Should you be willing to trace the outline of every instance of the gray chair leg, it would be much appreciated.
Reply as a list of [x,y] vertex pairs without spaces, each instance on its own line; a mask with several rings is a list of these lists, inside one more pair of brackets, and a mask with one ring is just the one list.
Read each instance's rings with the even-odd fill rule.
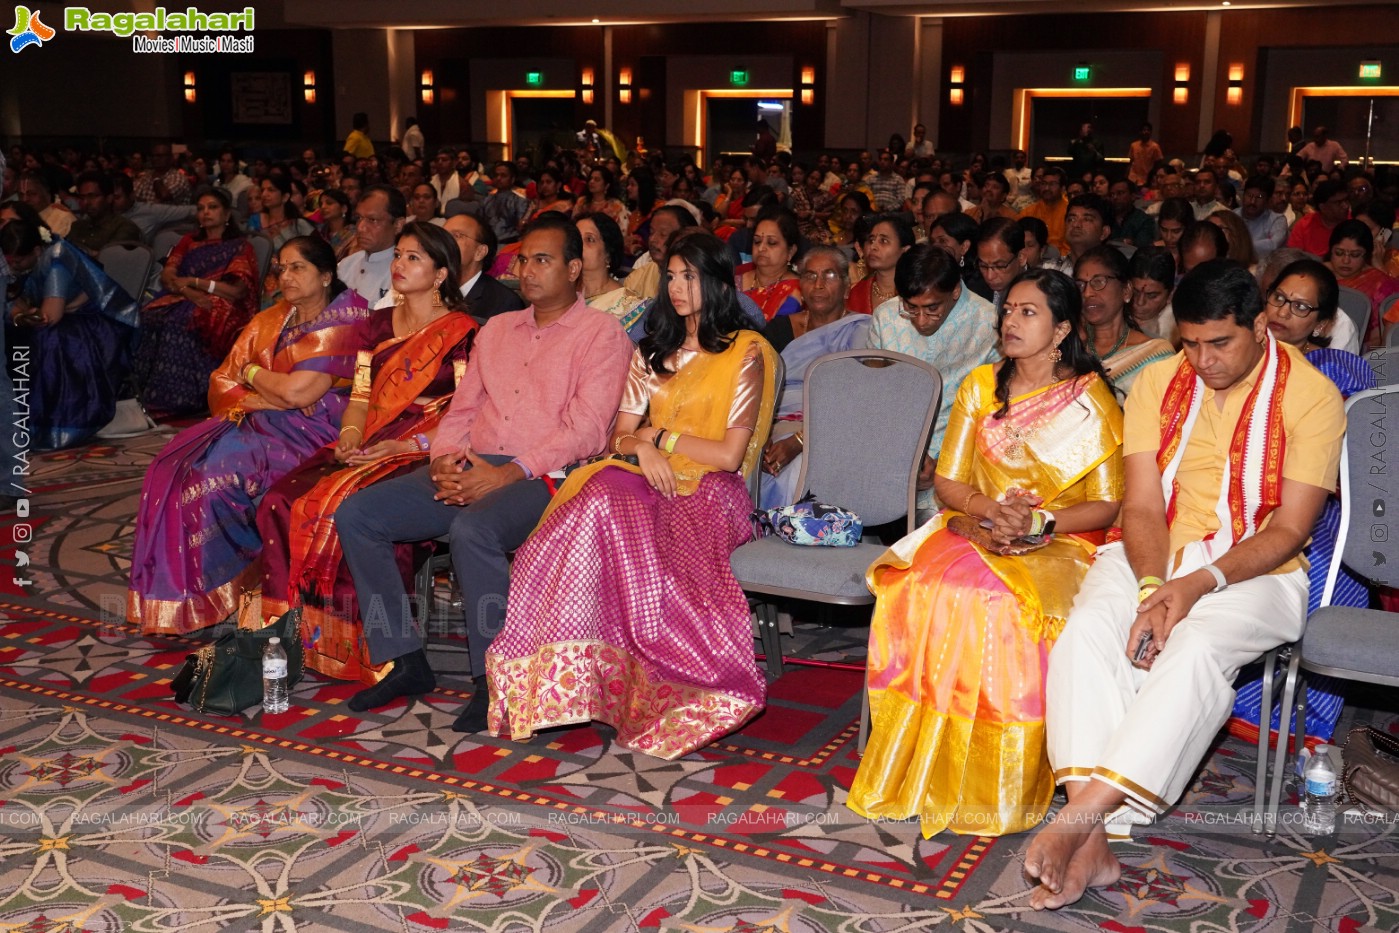
[[1301,656],[1301,644],[1296,644],[1293,648],[1289,662],[1283,692],[1281,709],[1285,712],[1280,717],[1280,729],[1270,791],[1266,825],[1266,831],[1269,836],[1275,835],[1277,830],[1277,819],[1280,803],[1283,778],[1287,770],[1289,737],[1292,718],[1289,714],[1296,694]]
[[1265,655],[1259,718],[1259,731],[1254,802],[1254,821],[1253,830],[1255,834],[1263,833],[1263,821],[1267,796],[1267,768],[1269,748],[1268,740],[1270,731],[1272,696],[1277,656],[1277,650],[1270,650]]
[[766,657],[767,670],[772,677],[780,677],[784,669],[776,604],[764,600],[758,604],[758,618],[763,650]]

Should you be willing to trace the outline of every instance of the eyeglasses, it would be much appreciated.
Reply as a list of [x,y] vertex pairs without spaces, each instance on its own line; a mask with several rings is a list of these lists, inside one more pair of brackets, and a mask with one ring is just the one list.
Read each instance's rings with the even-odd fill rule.
[[842,278],[842,274],[836,269],[828,269],[819,273],[814,271],[807,271],[802,273],[800,278],[803,283],[809,285],[815,284],[819,280],[824,281],[827,285],[831,285],[838,281]]
[[1103,274],[1099,274],[1086,279],[1075,279],[1075,283],[1080,291],[1082,292],[1090,287],[1095,291],[1101,291],[1106,288],[1108,283],[1112,281],[1122,282],[1120,278]]
[[1318,308],[1302,300],[1289,298],[1279,291],[1274,291],[1268,297],[1268,303],[1277,309],[1289,308],[1289,314],[1298,317],[1308,317],[1317,312]]
[[989,272],[1002,273],[1018,262],[1018,258],[1014,257],[1010,259],[998,262],[990,263],[978,260],[976,263],[978,270],[984,274]]
[[929,305],[913,305],[901,297],[900,302],[900,316],[909,321],[924,320],[934,321],[944,319],[951,309],[951,303],[939,301]]

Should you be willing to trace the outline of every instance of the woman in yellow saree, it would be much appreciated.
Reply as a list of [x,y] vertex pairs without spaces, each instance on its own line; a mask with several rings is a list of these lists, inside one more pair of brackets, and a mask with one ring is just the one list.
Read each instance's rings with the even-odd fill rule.
[[523,740],[539,729],[600,719],[616,728],[618,745],[658,757],[676,759],[743,725],[765,705],[765,684],[753,654],[749,608],[729,565],[730,553],[751,537],[751,503],[742,476],[756,468],[772,419],[776,354],[761,336],[745,327],[728,251],[712,233],[696,232],[679,236],[665,256],[667,278],[634,359],[613,434],[611,457],[574,470],[553,500],[535,531],[515,555],[504,627],[487,654],[490,732]]
[[[975,369],[958,391],[934,479],[939,500],[951,506],[881,556],[868,571],[868,584],[877,597],[867,664],[872,727],[870,739],[848,797],[848,806],[865,817],[918,818],[925,838],[944,831],[994,836],[1029,829],[1043,819],[1054,787],[1044,747],[1044,678],[1048,656],[1095,550],[1116,515],[1123,490],[1120,408],[1105,374],[1079,337],[1081,302],[1075,283],[1058,271],[1033,269],[1016,277],[1001,311],[1002,362]],[[1001,556],[990,551],[1044,533],[1050,543],[1022,556]],[[955,534],[946,525],[957,516],[970,516],[974,540]]]

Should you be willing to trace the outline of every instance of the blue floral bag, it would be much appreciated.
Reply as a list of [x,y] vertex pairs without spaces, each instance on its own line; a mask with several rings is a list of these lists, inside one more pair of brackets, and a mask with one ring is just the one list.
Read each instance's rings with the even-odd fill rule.
[[770,533],[792,544],[808,546],[841,547],[853,547],[861,541],[863,527],[859,516],[849,510],[816,502],[811,496],[790,506],[755,512],[755,535],[760,537]]

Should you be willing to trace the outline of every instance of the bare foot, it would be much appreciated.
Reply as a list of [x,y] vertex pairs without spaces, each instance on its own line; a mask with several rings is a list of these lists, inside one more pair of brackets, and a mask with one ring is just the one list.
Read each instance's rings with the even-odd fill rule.
[[1038,832],[1027,847],[1025,859],[1025,873],[1030,879],[1039,881],[1042,888],[1052,895],[1061,891],[1069,865],[1075,854],[1089,839],[1095,828],[1101,829],[1101,816],[1096,809],[1075,804],[1072,800],[1058,813],[1053,821]]
[[1105,831],[1100,827],[1092,831],[1089,837],[1073,856],[1065,873],[1061,889],[1057,892],[1050,891],[1042,885],[1031,894],[1031,906],[1037,910],[1055,910],[1074,903],[1080,899],[1089,887],[1101,887],[1116,883],[1120,877],[1121,867],[1117,857],[1111,852]]

